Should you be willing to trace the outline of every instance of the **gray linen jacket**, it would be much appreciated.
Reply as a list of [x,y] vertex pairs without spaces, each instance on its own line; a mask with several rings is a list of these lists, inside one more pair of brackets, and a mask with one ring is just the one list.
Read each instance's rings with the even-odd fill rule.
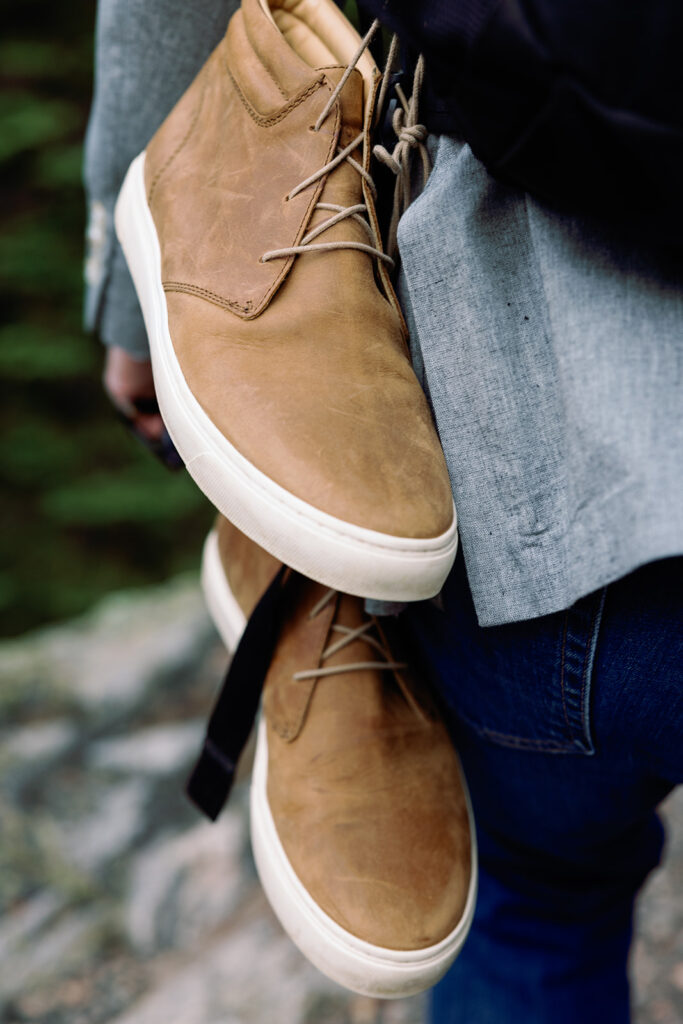
[[[402,267],[400,292],[410,326],[414,365],[430,398],[451,476],[469,582],[481,626],[503,624],[557,611],[647,562],[683,553],[683,304],[680,264],[661,253],[634,248],[610,230],[555,213],[526,194],[496,182],[464,143],[445,136],[433,141],[434,167],[426,188],[403,217],[398,230]],[[145,358],[148,344],[132,284],[113,232],[113,205],[126,170],[202,65],[226,26],[236,0],[202,0],[191,5],[174,0],[99,0],[95,92],[86,145],[85,177],[90,206],[89,253],[86,265],[86,322],[107,344],[121,345],[138,358]]]

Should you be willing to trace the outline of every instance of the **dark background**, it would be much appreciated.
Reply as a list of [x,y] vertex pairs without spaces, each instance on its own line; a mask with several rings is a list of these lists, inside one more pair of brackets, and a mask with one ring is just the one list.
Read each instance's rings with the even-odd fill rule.
[[95,3],[91,0],[55,4],[40,0],[15,2],[5,18],[0,46],[0,161],[2,181],[0,200],[0,378],[2,382],[0,468],[2,507],[0,526],[0,635],[13,635],[47,622],[78,614],[108,590],[160,580],[178,571],[197,567],[202,538],[212,519],[209,506],[184,472],[172,475],[143,450],[114,418],[100,385],[104,353],[97,339],[85,336],[81,328],[82,272],[85,203],[81,180],[82,145],[91,97]]

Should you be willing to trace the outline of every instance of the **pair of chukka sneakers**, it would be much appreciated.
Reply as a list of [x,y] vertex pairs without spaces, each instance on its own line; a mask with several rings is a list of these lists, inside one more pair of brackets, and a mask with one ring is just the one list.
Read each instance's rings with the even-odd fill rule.
[[398,655],[393,626],[366,615],[362,598],[411,602],[437,594],[456,556],[457,530],[447,470],[426,400],[410,366],[405,325],[389,277],[391,261],[382,248],[369,169],[373,120],[381,78],[365,43],[331,0],[244,0],[220,44],[128,173],[116,208],[116,225],[146,320],[158,401],[169,432],[192,477],[222,514],[205,547],[203,578],[209,606],[228,647],[234,648],[254,608],[277,575],[281,596],[276,643],[266,672],[252,787],[252,838],[259,874],[272,905],[294,941],[324,972],[356,991],[382,996],[408,995],[437,981],[459,950],[471,922],[476,884],[473,823],[464,779],[446,730],[426,689]]

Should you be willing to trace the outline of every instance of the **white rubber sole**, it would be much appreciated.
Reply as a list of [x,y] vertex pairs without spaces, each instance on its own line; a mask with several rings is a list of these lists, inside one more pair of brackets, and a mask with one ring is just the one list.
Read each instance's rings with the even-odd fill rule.
[[425,949],[404,951],[382,948],[366,942],[343,929],[316,904],[297,877],[280,842],[267,799],[267,780],[268,758],[266,724],[263,715],[259,721],[251,790],[251,841],[259,876],[265,892],[284,929],[305,956],[320,970],[334,981],[358,993],[379,998],[396,998],[412,995],[434,985],[446,972],[463,945],[473,919],[477,886],[477,860],[476,839],[472,809],[467,795],[472,843],[471,857],[472,869],[470,885],[463,915],[455,930],[438,943]]
[[203,547],[200,578],[203,594],[211,617],[228,652],[233,653],[246,626],[246,618],[231,590],[220,558],[217,531],[211,530],[206,539]]
[[146,200],[143,151],[130,165],[115,210],[116,230],[132,275],[149,337],[156,391],[164,422],[191,476],[219,511],[247,535],[281,561],[316,581],[350,594],[382,600],[407,601],[427,599],[438,593],[453,563],[458,545],[455,510],[451,527],[439,537],[424,539],[395,537],[347,523],[313,507],[282,488],[243,457],[218,430],[192,394],[178,363],[169,331],[167,305],[161,277],[161,255],[156,229]]

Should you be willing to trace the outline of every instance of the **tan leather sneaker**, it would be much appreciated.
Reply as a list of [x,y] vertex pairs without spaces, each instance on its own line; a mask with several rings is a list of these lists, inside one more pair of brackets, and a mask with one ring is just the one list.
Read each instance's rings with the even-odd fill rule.
[[[395,620],[369,618],[360,599],[336,593],[292,572],[284,585],[286,612],[265,684],[251,791],[251,833],[253,849],[263,887],[285,930],[308,958],[335,981],[363,994],[395,998],[430,987],[445,973],[462,946],[472,921],[476,891],[476,839],[467,787],[449,736],[426,689],[396,654]],[[246,621],[281,566],[225,520],[219,517],[203,551],[202,584],[214,621],[229,647],[235,646],[235,626]]]
[[253,850],[263,887],[283,926],[300,949],[321,971],[350,989],[377,997],[400,997],[430,987],[445,973],[463,944],[473,916],[476,887],[475,833],[466,785],[448,733],[424,687],[396,657],[388,619],[380,623],[365,614],[362,600],[332,591],[296,575],[290,580],[289,610],[265,684],[251,792],[251,833]]
[[456,554],[457,532],[448,475],[428,406],[409,362],[405,328],[387,273],[388,260],[379,239],[369,167],[371,115],[379,74],[367,50],[359,56],[360,38],[332,0],[244,0],[221,43],[127,175],[116,210],[116,224],[147,323],[158,399],[171,436],[196,482],[223,514],[274,556],[308,576],[345,591],[381,599],[414,601],[439,591]]

